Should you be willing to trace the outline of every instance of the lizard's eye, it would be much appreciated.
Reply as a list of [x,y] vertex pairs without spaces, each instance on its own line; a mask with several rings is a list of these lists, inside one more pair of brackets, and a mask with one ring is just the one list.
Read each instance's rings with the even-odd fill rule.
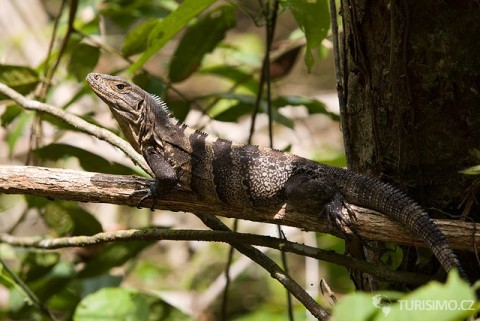
[[118,84],[116,85],[117,89],[122,90],[126,87],[125,86],[124,84]]

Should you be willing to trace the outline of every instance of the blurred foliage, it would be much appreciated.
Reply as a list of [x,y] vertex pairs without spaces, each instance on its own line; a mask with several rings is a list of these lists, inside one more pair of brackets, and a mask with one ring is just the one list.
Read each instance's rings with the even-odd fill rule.
[[437,282],[432,282],[408,294],[394,292],[360,293],[350,294],[345,297],[335,306],[332,321],[341,321],[345,320],[352,321],[381,320],[414,320],[437,321],[465,320],[476,315],[479,310],[480,306],[477,301],[475,293],[465,280],[461,279],[456,270],[452,270],[449,274],[448,280],[444,285]]
[[[73,84],[74,95],[62,99],[60,108],[68,110],[84,99],[97,99],[84,82],[85,75],[97,69],[111,74],[123,74],[150,93],[164,97],[173,114],[182,121],[194,108],[218,122],[236,122],[245,117],[250,117],[256,109],[257,93],[261,86],[259,74],[263,53],[257,37],[252,37],[250,29],[257,27],[259,34],[267,22],[260,9],[247,1],[181,0],[90,0],[79,2],[77,12],[94,14],[77,14],[70,34],[66,35],[70,1],[62,13],[53,49],[39,66],[21,66],[0,64],[0,81],[25,95],[29,94],[38,100],[47,101],[66,84]],[[20,249],[0,244],[0,257],[14,267],[18,275],[44,306],[64,320],[189,320],[184,310],[188,298],[208,288],[224,271],[227,249],[224,245],[213,244],[192,249],[185,243],[188,265],[173,262],[180,252],[168,253],[168,247],[150,242],[125,242],[84,248],[60,250],[56,252]],[[9,102],[0,117],[0,122],[7,132],[8,153],[12,158],[22,135],[31,129],[37,138],[43,134],[35,125],[38,120],[54,129],[53,138],[47,143],[31,145],[26,153],[39,165],[68,167],[73,163],[84,170],[127,175],[139,173],[137,168],[107,159],[104,153],[84,149],[64,142],[77,129],[48,115],[28,112]],[[324,57],[327,50],[322,44],[330,27],[328,1],[282,0],[280,4],[280,14],[291,14],[298,27],[284,40],[290,47],[271,61],[272,81],[287,77],[303,49],[305,64],[310,71],[315,62]],[[96,234],[104,230],[98,218],[102,213],[103,207],[87,207],[79,203],[24,196],[23,212],[11,228],[12,233],[26,217],[34,216],[49,237],[54,237]],[[253,272],[248,269],[233,281],[227,315],[232,320],[285,320],[285,290],[265,273]],[[294,118],[284,111],[288,108],[302,109],[309,115],[321,115],[338,122],[338,115],[327,110],[324,103],[312,97],[274,93],[271,101],[273,125],[292,129],[295,125]],[[24,320],[48,320],[5,269],[0,269],[0,283],[8,292],[8,304],[0,307],[0,319]],[[193,91],[187,95],[172,85],[180,85],[196,77],[211,79],[215,90],[206,94]],[[326,265],[326,272],[341,289],[352,290],[348,275],[343,268]],[[94,124],[105,127],[98,116],[107,106],[98,102],[94,110],[74,109],[77,115]],[[115,229],[145,224],[145,212],[123,208],[129,218]],[[342,242],[328,235],[317,239],[326,248],[342,252]],[[2,212],[22,206],[0,195]],[[268,108],[266,97],[261,96],[257,112],[267,114]],[[304,318],[305,310],[298,302],[293,309],[299,320]],[[345,157],[336,153],[330,164],[345,165]],[[396,253],[384,259],[395,266],[402,258]],[[174,292],[179,295],[174,303],[162,291]],[[215,302],[211,318],[218,318],[219,305]],[[234,30],[236,41],[225,41],[226,35]],[[301,271],[303,262],[294,262],[292,271]],[[49,85],[48,91],[42,95],[38,85]],[[299,29],[305,45],[297,43]],[[51,75],[52,67],[58,64],[59,68]],[[59,47],[66,37],[64,51]],[[314,155],[314,159],[321,159],[323,155]],[[55,17],[49,23],[53,26]]]

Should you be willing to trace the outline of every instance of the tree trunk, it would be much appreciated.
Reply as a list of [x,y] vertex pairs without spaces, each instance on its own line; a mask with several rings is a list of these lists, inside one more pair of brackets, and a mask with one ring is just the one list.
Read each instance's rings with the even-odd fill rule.
[[[355,171],[375,176],[396,186],[405,191],[429,211],[432,217],[445,217],[445,213],[456,215],[465,215],[478,221],[478,207],[474,204],[472,208],[462,203],[466,198],[471,205],[475,195],[479,195],[473,184],[479,176],[470,176],[459,173],[462,169],[479,164],[480,132],[480,9],[477,1],[449,1],[427,0],[422,1],[342,0],[343,29],[341,53],[344,100],[342,110],[346,152],[349,166]],[[417,252],[412,249],[404,252],[403,268],[433,274],[438,265],[434,259],[421,267],[416,263]],[[469,275],[478,278],[479,264],[473,255],[460,254]]]

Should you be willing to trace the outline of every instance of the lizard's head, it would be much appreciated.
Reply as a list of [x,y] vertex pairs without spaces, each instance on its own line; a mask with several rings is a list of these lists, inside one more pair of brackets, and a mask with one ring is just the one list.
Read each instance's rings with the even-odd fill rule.
[[86,79],[88,83],[97,96],[103,100],[108,105],[126,137],[135,149],[139,151],[139,137],[140,127],[145,114],[146,101],[152,99],[149,94],[137,86],[119,77],[104,74],[94,73],[89,73]]
[[145,92],[137,86],[119,77],[104,74],[94,73],[89,73],[86,79],[92,89],[96,94],[100,98],[111,108],[115,116],[120,115],[122,119],[126,119],[131,122],[136,123],[141,115],[145,99]]

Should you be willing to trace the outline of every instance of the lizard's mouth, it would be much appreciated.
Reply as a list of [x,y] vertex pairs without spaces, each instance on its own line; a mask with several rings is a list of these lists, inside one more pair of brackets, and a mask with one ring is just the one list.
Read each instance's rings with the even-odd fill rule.
[[106,102],[105,100],[106,96],[106,92],[107,90],[100,84],[99,79],[101,78],[100,74],[96,73],[89,73],[86,78],[86,82],[87,81],[89,85],[100,98]]

